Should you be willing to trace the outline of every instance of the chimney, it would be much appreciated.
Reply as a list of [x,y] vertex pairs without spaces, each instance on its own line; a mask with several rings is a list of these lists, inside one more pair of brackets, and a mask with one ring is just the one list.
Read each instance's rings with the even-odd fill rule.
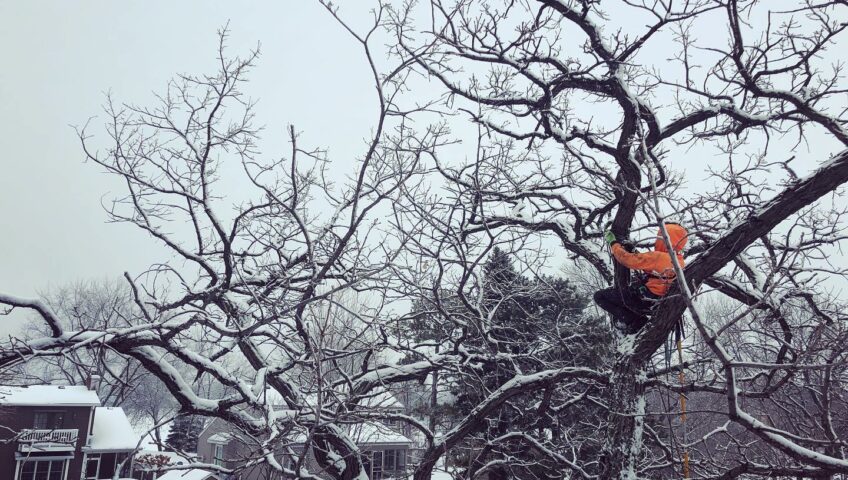
[[87,379],[86,380],[86,386],[89,390],[96,391],[96,390],[99,386],[99,385],[101,378],[99,375],[89,375]]

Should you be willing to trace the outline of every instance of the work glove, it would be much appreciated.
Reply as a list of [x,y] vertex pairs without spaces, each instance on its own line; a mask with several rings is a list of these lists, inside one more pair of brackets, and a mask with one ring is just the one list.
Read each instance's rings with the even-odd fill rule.
[[604,239],[610,246],[617,242],[615,235],[611,230],[607,230],[604,234]]
[[626,251],[630,253],[636,252],[635,251],[635,246],[631,241],[627,240],[622,240],[618,242],[622,247]]

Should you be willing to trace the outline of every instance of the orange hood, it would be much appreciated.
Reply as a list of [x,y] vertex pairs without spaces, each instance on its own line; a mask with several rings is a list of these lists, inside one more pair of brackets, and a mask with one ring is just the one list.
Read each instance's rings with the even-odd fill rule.
[[[687,231],[681,226],[677,224],[667,223],[665,227],[669,235],[674,250],[679,253],[685,246],[687,242]],[[655,250],[661,252],[667,252],[666,246],[662,237],[662,231],[658,229],[657,237],[655,244]]]

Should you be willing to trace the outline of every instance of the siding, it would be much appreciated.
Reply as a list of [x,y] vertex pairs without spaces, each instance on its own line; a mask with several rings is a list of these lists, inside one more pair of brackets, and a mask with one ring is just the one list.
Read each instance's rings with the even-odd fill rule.
[[[239,464],[242,460],[252,456],[259,446],[257,442],[241,433],[234,427],[222,420],[215,418],[198,437],[198,453],[205,462],[213,462],[213,446],[208,442],[209,438],[218,433],[234,434],[239,435],[240,439],[233,439],[225,445],[224,451],[225,467],[232,468]],[[281,478],[264,464],[240,471],[231,478],[239,480],[275,480]],[[405,450],[407,470],[402,472],[390,471],[384,472],[384,478],[388,477],[403,478],[409,470],[410,458],[408,445],[364,444],[360,448],[371,452],[392,449]],[[305,466],[310,472],[321,478],[327,479],[331,478],[327,473],[320,471],[316,460],[311,450],[306,457]],[[282,455],[278,455],[279,460]]]
[[39,406],[2,406],[0,410],[0,427],[5,427],[0,429],[0,479],[14,479],[16,465],[15,454],[18,447],[17,441],[8,443],[2,441],[13,438],[17,433],[24,429],[33,428],[35,411],[64,411],[62,429],[75,429],[79,431],[78,439],[73,452],[74,457],[69,463],[68,480],[75,480],[80,478],[82,465],[82,455],[79,448],[84,445],[88,438],[91,413],[94,407],[61,407]]
[[[198,453],[203,461],[211,463],[213,460],[214,446],[208,442],[209,438],[218,433],[237,434],[238,430],[232,427],[224,421],[215,417],[198,438]],[[233,468],[246,458],[251,457],[257,449],[257,445],[251,445],[251,441],[246,436],[244,441],[232,440],[224,445],[224,467]],[[232,478],[240,480],[265,480],[273,477],[269,468],[264,464],[242,470]]]

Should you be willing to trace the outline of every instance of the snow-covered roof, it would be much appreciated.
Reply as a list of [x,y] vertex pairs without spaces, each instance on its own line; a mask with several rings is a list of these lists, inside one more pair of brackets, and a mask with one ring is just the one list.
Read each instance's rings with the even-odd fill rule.
[[367,422],[348,426],[347,431],[351,438],[357,445],[390,444],[412,444],[411,440],[402,434],[380,423],[374,422]]
[[220,443],[224,444],[228,443],[231,439],[237,439],[237,436],[233,434],[225,432],[219,432],[209,437],[207,440],[210,443]]
[[[404,409],[403,405],[391,391],[385,390],[378,390],[370,393],[361,399],[358,403],[361,407],[380,409]],[[268,388],[265,393],[264,402],[269,405],[277,407],[285,406],[286,404],[279,392],[272,388]],[[313,406],[317,403],[317,395],[313,394],[305,395],[306,404]]]
[[55,406],[99,406],[101,402],[96,392],[83,386],[47,385],[33,385],[29,386],[0,386],[0,405],[21,406],[40,406],[44,405]]
[[[412,440],[400,433],[387,426],[377,422],[370,421],[354,424],[347,424],[343,426],[344,429],[353,441],[358,445],[405,444],[412,445]],[[293,433],[288,437],[291,442],[295,444],[303,444],[307,438],[307,432],[299,429],[298,433]]]
[[368,408],[391,409],[402,409],[404,406],[391,391],[383,390],[375,393],[365,398],[358,403],[362,406]]
[[158,477],[158,480],[218,480],[220,477],[214,473],[203,469],[187,469],[185,470],[175,470],[169,471]]
[[133,450],[137,447],[139,440],[122,408],[118,407],[97,407],[94,414],[93,433],[85,450],[93,452],[100,451],[118,451]]

